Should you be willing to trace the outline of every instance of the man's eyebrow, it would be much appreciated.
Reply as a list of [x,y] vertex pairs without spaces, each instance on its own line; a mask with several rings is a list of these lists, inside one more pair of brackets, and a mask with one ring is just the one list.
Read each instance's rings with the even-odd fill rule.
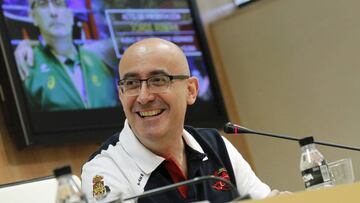
[[126,73],[125,75],[124,73],[123,79],[130,78],[135,78],[139,75],[136,73]]
[[164,70],[155,70],[153,71],[152,71],[148,74],[149,76],[156,75],[169,75],[167,74],[169,73]]
[[[148,76],[161,75],[168,75],[169,73],[164,70],[154,70],[150,72],[146,75]],[[139,78],[139,74],[138,73],[134,73],[131,72],[124,74],[123,79],[130,78]]]

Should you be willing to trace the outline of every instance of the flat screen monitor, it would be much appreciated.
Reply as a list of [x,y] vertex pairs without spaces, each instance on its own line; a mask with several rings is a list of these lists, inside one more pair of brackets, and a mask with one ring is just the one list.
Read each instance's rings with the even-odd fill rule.
[[3,96],[2,103],[8,125],[20,148],[32,145],[57,144],[71,142],[91,142],[101,140],[122,129],[125,117],[117,95],[118,63],[126,49],[134,42],[151,37],[161,38],[174,42],[183,50],[188,60],[192,75],[197,76],[200,82],[200,89],[196,103],[188,108],[185,123],[199,127],[210,127],[219,128],[226,122],[227,116],[217,81],[194,0],[114,0],[110,1],[96,0],[1,0],[0,16],[1,48],[1,91]]

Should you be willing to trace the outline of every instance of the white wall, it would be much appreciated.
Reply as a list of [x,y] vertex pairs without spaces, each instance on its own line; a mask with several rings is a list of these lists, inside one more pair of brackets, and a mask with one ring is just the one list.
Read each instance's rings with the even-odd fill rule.
[[[356,0],[339,1],[335,0],[261,0],[237,10],[235,14],[215,22],[212,27],[216,42],[219,48],[227,77],[236,102],[236,106],[242,124],[254,129],[291,135],[299,137],[312,136],[319,141],[325,141],[360,147],[360,55],[360,1]],[[300,150],[296,142],[247,135],[249,147],[259,176],[274,188],[296,191],[304,188],[298,167],[299,167]],[[357,181],[360,177],[360,153],[326,147],[318,147],[330,162],[345,157],[352,157]]]

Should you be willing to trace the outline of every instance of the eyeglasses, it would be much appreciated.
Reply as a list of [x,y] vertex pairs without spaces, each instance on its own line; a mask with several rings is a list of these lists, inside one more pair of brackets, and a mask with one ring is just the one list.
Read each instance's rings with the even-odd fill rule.
[[145,81],[147,85],[148,91],[151,93],[161,93],[165,92],[169,89],[171,81],[176,79],[181,80],[187,79],[191,76],[185,75],[156,75],[145,79],[125,79],[119,80],[118,84],[122,93],[126,96],[136,96],[140,94],[141,86],[143,81]]
[[45,8],[49,6],[49,3],[52,3],[54,6],[59,7],[66,7],[66,5],[65,0],[38,0],[34,1],[31,5],[32,10],[36,6],[40,8]]

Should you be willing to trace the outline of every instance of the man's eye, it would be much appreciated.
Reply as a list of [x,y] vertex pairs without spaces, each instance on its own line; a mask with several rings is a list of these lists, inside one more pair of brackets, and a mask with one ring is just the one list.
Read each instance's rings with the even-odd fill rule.
[[168,78],[165,76],[158,76],[160,77],[155,77],[151,78],[150,83],[151,81],[151,85],[158,86],[166,85],[167,81],[168,83]]
[[46,6],[48,4],[47,1],[39,1],[38,4],[40,6]]
[[139,81],[133,80],[126,80],[128,81],[124,81],[124,86],[127,88],[134,88],[138,86],[139,85]]

